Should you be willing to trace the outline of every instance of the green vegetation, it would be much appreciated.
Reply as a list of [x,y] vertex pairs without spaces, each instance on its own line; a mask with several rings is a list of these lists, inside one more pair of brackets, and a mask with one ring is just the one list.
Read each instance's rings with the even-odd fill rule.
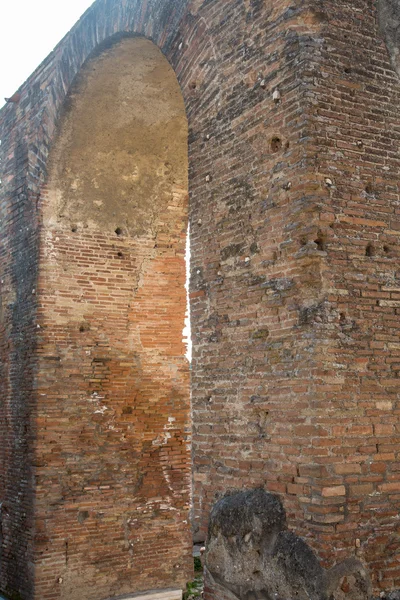
[[188,582],[186,591],[183,596],[183,600],[201,600],[201,594],[203,590],[203,570],[201,562],[199,557],[194,557],[194,566],[195,576],[194,581]]

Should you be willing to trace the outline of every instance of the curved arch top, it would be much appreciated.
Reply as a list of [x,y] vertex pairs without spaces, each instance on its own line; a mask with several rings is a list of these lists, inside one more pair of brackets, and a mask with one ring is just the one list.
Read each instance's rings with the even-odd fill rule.
[[[190,6],[199,4],[182,0],[132,0],[128,2],[117,2],[113,0],[96,0],[71,30],[19,90],[20,102],[17,106],[4,106],[0,119],[0,137],[5,144],[10,132],[8,128],[10,110],[17,109],[17,114],[29,114],[31,119],[35,119],[36,128],[40,127],[43,138],[38,149],[39,162],[35,161],[31,168],[37,171],[38,183],[45,181],[46,172],[42,172],[47,159],[47,150],[53,139],[63,107],[76,77],[87,60],[106,49],[125,37],[141,36],[150,40],[159,47],[172,65],[179,78],[188,59],[183,57],[188,44],[182,42],[185,35],[191,35],[191,10],[196,12],[196,8]],[[196,34],[200,48],[206,46],[210,47],[209,38],[202,25]]]
[[161,207],[171,202],[171,197],[188,193],[187,124],[183,99],[174,71],[155,44],[145,38],[136,36],[116,39],[100,52],[90,58],[75,79],[52,147],[49,165],[47,202],[44,210],[45,226],[66,220],[77,228],[96,228],[113,233],[120,227],[122,233],[136,237],[147,234],[151,227],[154,236],[156,213],[166,209]]
[[[58,554],[57,531],[64,530],[70,555],[59,576],[62,580],[61,597],[90,599],[157,588],[158,553],[141,558],[157,542],[162,549],[164,527],[173,546],[164,560],[163,587],[183,587],[191,575],[189,506],[190,502],[190,417],[189,372],[182,335],[186,309],[185,274],[185,250],[188,208],[187,122],[183,99],[174,71],[154,43],[139,36],[120,39],[87,60],[74,83],[50,153],[46,190],[42,194],[41,273],[39,287],[40,339],[37,383],[39,392],[38,419],[52,413],[54,421],[65,422],[65,428],[45,427],[38,434],[36,519],[46,519],[47,553]],[[36,570],[36,593],[43,598],[50,594],[46,561],[39,561]],[[43,352],[60,357],[57,379],[51,383],[46,377],[47,359],[40,358]],[[93,569],[98,573],[94,587]],[[64,501],[56,508],[61,494]]]

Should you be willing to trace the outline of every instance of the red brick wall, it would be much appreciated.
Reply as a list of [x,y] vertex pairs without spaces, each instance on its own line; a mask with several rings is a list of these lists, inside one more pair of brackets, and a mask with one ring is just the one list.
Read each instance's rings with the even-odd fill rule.
[[[12,117],[8,139],[9,145],[2,145],[2,167],[6,177],[2,177],[0,263],[0,287],[1,291],[0,310],[0,462],[1,567],[0,572],[1,586],[5,587],[5,572],[10,589],[21,589],[27,598],[32,595],[32,552],[33,524],[32,485],[34,458],[32,447],[33,430],[31,424],[31,415],[35,412],[36,400],[33,392],[35,372],[36,326],[36,296],[37,258],[38,252],[36,194],[30,192],[28,186],[28,148],[24,134],[26,128],[17,129]],[[4,190],[11,190],[8,196]]]
[[[327,564],[355,554],[369,564],[376,588],[398,588],[398,457],[399,425],[396,353],[398,342],[396,304],[398,242],[395,228],[398,194],[396,179],[398,104],[398,81],[377,28],[375,5],[363,2],[315,2],[300,10],[289,9],[284,3],[269,3],[271,10],[241,12],[229,45],[224,25],[216,23],[212,30],[216,47],[225,49],[230,76],[225,109],[217,115],[212,127],[202,123],[203,137],[198,136],[197,145],[221,157],[210,165],[212,209],[193,206],[193,247],[204,259],[193,264],[192,312],[196,330],[193,372],[195,497],[201,518],[198,539],[204,538],[210,505],[227,489],[262,485],[283,495],[291,526],[307,537]],[[202,180],[207,170],[192,180],[192,199],[204,194]],[[277,87],[282,98],[274,104],[272,92]],[[260,80],[251,81],[253,66]],[[229,123],[217,117],[229,113]],[[225,176],[218,168],[225,164]],[[256,58],[263,57],[262,69]],[[243,89],[239,107],[236,100]]]
[[[269,71],[260,72],[268,91],[247,111],[243,100],[237,117],[233,110],[228,131],[212,138],[232,177],[213,176],[211,193],[223,199],[209,216],[199,213],[196,243],[200,249],[205,229],[217,226],[218,236],[213,235],[214,248],[206,247],[207,276],[194,270],[193,283],[206,292],[193,299],[195,319],[202,319],[201,335],[195,340],[204,346],[195,359],[193,384],[195,489],[204,518],[198,538],[204,536],[208,508],[225,489],[262,485],[283,495],[291,525],[307,537],[328,565],[354,553],[369,564],[376,588],[399,588],[398,539],[398,443],[399,439],[398,384],[395,354],[398,348],[397,305],[398,282],[396,216],[398,197],[396,169],[398,157],[398,82],[377,29],[375,5],[363,2],[309,3],[309,11],[287,11],[280,2],[272,13],[253,13],[252,32],[269,31],[262,50]],[[252,45],[246,37],[228,57],[236,66]],[[278,86],[282,100],[275,106],[270,93]],[[268,146],[273,136],[283,141],[274,148]]]
[[[125,39],[85,65],[74,88],[50,156],[50,173],[42,198],[43,224],[40,251],[38,338],[36,481],[35,595],[40,598],[94,598],[160,588],[184,587],[192,575],[190,520],[190,444],[189,367],[182,338],[186,302],[184,257],[187,225],[187,127],[182,97],[173,70],[153,43],[136,39]],[[158,98],[157,87],[166,95]]]
[[[2,264],[16,290],[21,264],[28,265],[18,301],[4,318],[3,355],[13,389],[20,390],[9,403],[28,425],[39,400],[28,376],[22,389],[17,368],[29,374],[33,353],[22,354],[34,343],[35,305],[30,278],[35,279],[37,256],[34,215],[39,184],[44,181],[48,151],[65,93],[84,60],[97,45],[119,31],[131,31],[150,37],[163,50],[177,74],[184,95],[189,123],[189,176],[192,259],[191,300],[194,353],[192,371],[195,536],[204,539],[210,505],[228,488],[262,485],[283,495],[290,525],[306,537],[328,564],[354,553],[369,564],[377,589],[399,587],[398,542],[398,449],[399,421],[397,372],[398,253],[397,218],[398,104],[399,83],[377,28],[375,4],[370,0],[313,1],[297,4],[285,0],[216,2],[98,2],[22,89],[20,104],[6,107],[0,115],[5,174],[2,210],[8,214],[3,237],[8,263]],[[17,483],[11,466],[7,495],[14,534],[6,533],[4,548],[21,532],[17,571],[24,569],[32,528],[19,520],[19,515],[30,513],[32,479],[25,475]],[[2,463],[25,470],[34,463],[26,430],[18,432],[19,417],[7,426]],[[2,579],[23,588],[9,565]],[[20,486],[25,508],[15,502],[14,486]],[[20,200],[21,181],[26,181],[29,201]],[[24,158],[16,150],[20,139],[29,147]],[[11,449],[19,434],[25,445],[17,445],[11,463]],[[7,346],[11,341],[22,350],[18,356]]]
[[[115,31],[106,6],[96,6],[71,35],[24,88],[20,105],[3,110],[2,148],[4,173],[3,209],[11,224],[5,221],[2,309],[4,376],[1,464],[2,472],[1,589],[25,599],[86,598],[113,597],[142,590],[185,587],[193,572],[190,503],[191,494],[189,371],[182,335],[186,308],[185,255],[188,204],[187,123],[182,95],[175,74],[155,44],[130,37],[98,48],[98,40],[90,40],[98,50],[70,87],[79,63],[88,56],[88,30],[104,18],[106,40]],[[26,199],[15,185],[20,177],[31,191]],[[42,152],[47,154],[49,134],[53,143],[45,171]],[[21,157],[17,133],[24,139]],[[65,89],[69,89],[68,102],[62,106]],[[9,271],[11,284],[4,282]]]
[[[226,22],[210,9],[204,11],[212,23],[213,45],[221,51],[220,61],[229,74],[216,84],[221,86],[224,108],[194,125],[197,134],[192,147],[192,156],[206,151],[215,158],[202,169],[193,160],[191,170],[193,267],[192,272],[192,307],[194,346],[192,389],[194,412],[194,487],[200,530],[196,535],[204,540],[209,510],[217,495],[229,488],[267,484],[269,490],[285,493],[297,474],[296,462],[302,460],[301,439],[293,439],[293,426],[302,424],[301,411],[307,410],[314,397],[311,381],[317,365],[316,335],[299,326],[299,306],[320,301],[322,253],[300,254],[297,239],[307,235],[311,240],[318,237],[318,223],[314,224],[316,182],[307,164],[309,106],[306,95],[307,68],[316,43],[308,35],[312,18],[290,8],[290,3],[274,2],[268,8],[262,4],[226,9]],[[300,525],[303,519],[296,498],[288,496],[288,506]],[[282,96],[276,103],[273,94],[276,89]],[[204,190],[204,182],[209,172],[210,182]],[[236,23],[235,28],[228,28],[227,21]],[[205,88],[205,98],[213,95]],[[209,202],[200,201],[205,194]]]
[[[345,555],[355,550],[369,565],[376,585],[384,589],[400,588],[399,537],[398,511],[400,504],[399,441],[400,431],[399,414],[398,344],[399,340],[398,303],[399,272],[397,266],[399,254],[398,219],[399,82],[377,28],[375,2],[325,2],[324,7],[327,23],[323,30],[324,42],[321,48],[321,66],[315,73],[315,90],[316,168],[321,177],[326,176],[333,182],[325,208],[330,213],[322,216],[331,220],[327,240],[327,300],[330,314],[334,317],[328,329],[331,347],[325,350],[317,383],[323,393],[320,422],[328,434],[321,448],[319,462],[327,468],[321,480],[323,503],[335,505],[343,520],[321,534],[316,523],[312,527],[319,539],[322,555],[330,558],[332,541],[338,554]],[[324,486],[344,484],[343,495],[329,498]]]

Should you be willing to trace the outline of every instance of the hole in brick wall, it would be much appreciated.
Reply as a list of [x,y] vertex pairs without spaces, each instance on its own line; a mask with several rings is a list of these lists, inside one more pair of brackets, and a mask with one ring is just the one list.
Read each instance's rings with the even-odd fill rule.
[[78,228],[76,225],[72,225],[71,228],[71,230],[73,233],[77,232]]
[[390,247],[386,245],[384,245],[383,248],[384,253],[388,255],[389,253],[390,255]]
[[375,255],[375,249],[373,245],[371,243],[367,245],[366,249],[365,254],[367,257],[371,257]]
[[197,86],[197,82],[195,81],[191,81],[189,85],[190,89],[195,90]]
[[342,322],[342,323],[346,321],[346,314],[342,312],[340,314],[340,322]]
[[123,253],[122,252],[118,252],[117,255],[118,257],[122,258],[123,257]]
[[120,236],[124,233],[123,232],[122,228],[118,227],[115,230],[115,234],[119,236]]
[[[84,510],[85,511],[80,511],[78,514],[78,522],[81,524],[83,524],[85,520],[87,520],[88,519],[90,515],[88,511]],[[66,543],[67,545],[67,542]]]
[[350,74],[352,70],[351,69],[350,67],[346,67],[345,66],[344,71],[346,74]]
[[317,246],[317,249],[320,251],[325,251],[325,241],[323,237],[321,236],[318,237],[318,238],[314,240],[314,242]]
[[374,190],[373,191],[373,186],[371,182],[368,182],[366,185],[365,190],[366,194],[371,195],[373,194]]
[[274,136],[271,140],[270,146],[273,153],[275,153],[281,150],[282,148],[282,140],[278,136]]

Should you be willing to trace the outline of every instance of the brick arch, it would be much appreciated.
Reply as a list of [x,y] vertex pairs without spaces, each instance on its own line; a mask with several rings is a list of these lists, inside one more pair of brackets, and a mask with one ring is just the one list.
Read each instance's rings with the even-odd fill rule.
[[[190,523],[189,518],[190,486],[188,400],[188,366],[184,364],[181,334],[185,307],[183,254],[187,222],[187,164],[180,171],[176,187],[164,191],[173,201],[160,217],[166,230],[173,230],[174,244],[159,230],[158,249],[152,290],[144,290],[136,311],[134,306],[128,319],[131,324],[141,320],[144,326],[140,336],[149,338],[147,356],[151,357],[151,347],[158,338],[158,357],[164,341],[168,352],[182,357],[162,367],[162,360],[153,359],[153,378],[146,358],[123,348],[123,340],[107,350],[106,331],[97,336],[98,356],[88,363],[84,380],[104,379],[90,395],[100,411],[103,396],[128,396],[143,407],[141,440],[142,450],[130,448],[129,464],[136,465],[139,475],[124,495],[129,505],[135,494],[144,518],[135,519],[136,509],[124,510],[124,526],[112,522],[115,517],[100,516],[110,523],[109,540],[101,521],[90,523],[105,544],[101,557],[94,557],[94,547],[84,549],[80,560],[75,527],[87,530],[93,512],[83,505],[70,519],[64,509],[53,520],[45,516],[50,487],[59,488],[52,501],[54,508],[62,497],[76,508],[76,499],[66,490],[78,472],[70,466],[59,480],[56,463],[50,457],[56,446],[64,456],[78,453],[78,439],[87,436],[87,474],[98,471],[90,455],[98,424],[86,422],[74,445],[75,430],[63,431],[63,418],[57,407],[77,393],[70,409],[79,411],[80,385],[71,373],[57,374],[64,383],[56,393],[53,366],[77,360],[82,365],[89,350],[83,348],[91,335],[93,310],[85,315],[78,309],[64,319],[48,312],[54,292],[58,295],[67,280],[55,275],[53,257],[61,270],[67,272],[69,263],[80,260],[73,250],[63,261],[63,242],[80,253],[85,251],[78,233],[93,233],[84,217],[76,219],[76,204],[65,221],[71,240],[53,225],[59,221],[61,186],[54,183],[72,169],[66,159],[58,172],[54,165],[63,153],[63,131],[84,70],[117,46],[142,40],[165,53],[183,82],[196,68],[187,69],[186,46],[176,27],[182,15],[175,1],[172,8],[164,3],[135,3],[135,10],[125,11],[122,4],[103,2],[93,6],[25,85],[21,101],[11,119],[17,126],[2,134],[2,151],[16,143],[19,166],[18,180],[3,181],[3,198],[17,187],[18,203],[26,194],[23,220],[11,225],[6,247],[11,259],[3,271],[3,286],[11,303],[14,294],[23,299],[24,307],[2,315],[4,328],[16,343],[2,363],[2,391],[7,401],[2,407],[2,425],[9,442],[2,447],[2,547],[1,590],[28,598],[87,596],[96,598],[161,587],[184,587],[192,572]],[[111,251],[115,260],[135,270],[148,245],[146,214],[142,231],[135,231],[135,215],[121,215],[121,223],[110,214],[104,215],[103,225],[114,237]],[[163,311],[163,301],[176,320],[179,339],[171,342],[170,325],[160,313],[159,329],[153,332],[144,312],[151,301]],[[155,387],[161,388],[170,413],[162,419],[159,407],[152,417],[145,406]],[[126,227],[133,227],[139,252],[114,247],[127,234]],[[203,28],[191,32],[192,39],[201,34],[197,47],[206,57],[210,50]],[[82,338],[77,346],[66,329],[67,320]],[[153,520],[145,506],[154,496],[158,505]],[[69,281],[73,289],[76,276],[82,286],[83,263]],[[119,545],[124,556],[120,569],[115,562]],[[52,408],[44,402],[46,396],[59,397]],[[125,426],[133,416],[121,406]],[[24,320],[24,336],[18,336],[18,320]],[[104,454],[103,467],[116,470]],[[50,552],[54,561],[46,568],[46,554]],[[135,551],[129,537],[133,532],[137,538]],[[192,77],[186,87],[193,98]],[[102,494],[107,495],[110,484],[105,482]],[[159,283],[161,278],[169,274],[170,282]],[[110,378],[120,392],[110,390]],[[17,115],[22,108],[25,116],[20,121]],[[100,576],[105,567],[111,576]],[[118,278],[109,285],[124,284]],[[122,236],[115,234],[122,224]],[[113,5],[113,21],[108,12]],[[109,333],[115,328],[109,320]],[[168,171],[163,179],[173,178]],[[108,193],[114,193],[110,182]]]
[[[193,79],[193,75],[199,68],[199,64],[194,63],[188,55],[188,43],[186,37],[196,46],[196,57],[199,61],[208,59],[215,51],[212,39],[204,22],[193,22],[193,15],[187,7],[187,2],[135,0],[129,9],[127,3],[105,1],[93,3],[70,32],[41,65],[41,73],[35,73],[27,82],[27,92],[35,103],[39,103],[41,109],[35,127],[42,126],[45,146],[52,143],[59,117],[71,87],[80,70],[86,61],[123,37],[142,36],[154,42],[168,59],[177,74],[185,99],[192,94],[189,84]],[[41,89],[31,85],[37,78],[45,83]],[[46,162],[46,150],[38,156]]]
[[195,523],[197,540],[205,539],[209,507],[226,489],[261,486],[282,495],[292,527],[305,536],[328,564],[356,554],[370,566],[376,590],[400,587],[396,553],[398,549],[398,396],[396,323],[398,308],[397,129],[400,118],[398,80],[377,31],[376,1],[344,0],[323,3],[312,0],[296,4],[288,0],[163,2],[110,0],[96,3],[20,90],[20,100],[9,104],[0,112],[2,166],[1,239],[2,322],[1,353],[2,419],[1,482],[9,481],[8,501],[18,494],[24,499],[5,508],[14,518],[3,515],[3,533],[13,522],[14,544],[2,548],[16,559],[12,582],[29,598],[29,586],[20,582],[19,572],[27,573],[35,541],[32,521],[31,483],[35,460],[32,445],[38,424],[29,419],[35,412],[37,313],[38,236],[42,213],[40,193],[45,181],[47,160],[64,98],[81,66],[100,44],[118,35],[135,34],[153,40],[174,67],[184,96],[189,123],[190,218],[192,235],[192,268],[191,297],[194,350],[192,372]]
[[[37,560],[35,594],[88,599],[156,589],[161,577],[165,587],[183,587],[191,575],[190,496],[190,422],[189,367],[182,338],[186,308],[185,255],[188,208],[187,122],[183,98],[173,70],[155,44],[142,36],[115,38],[85,63],[69,92],[68,101],[50,152],[46,190],[41,194],[42,222],[38,295],[39,325],[42,332],[38,345],[37,418],[43,425],[37,435],[36,523],[42,521],[45,541],[36,545],[38,554],[52,554],[53,564]],[[61,582],[55,592],[49,582],[55,575]],[[57,366],[55,379],[49,373],[49,363]]]

